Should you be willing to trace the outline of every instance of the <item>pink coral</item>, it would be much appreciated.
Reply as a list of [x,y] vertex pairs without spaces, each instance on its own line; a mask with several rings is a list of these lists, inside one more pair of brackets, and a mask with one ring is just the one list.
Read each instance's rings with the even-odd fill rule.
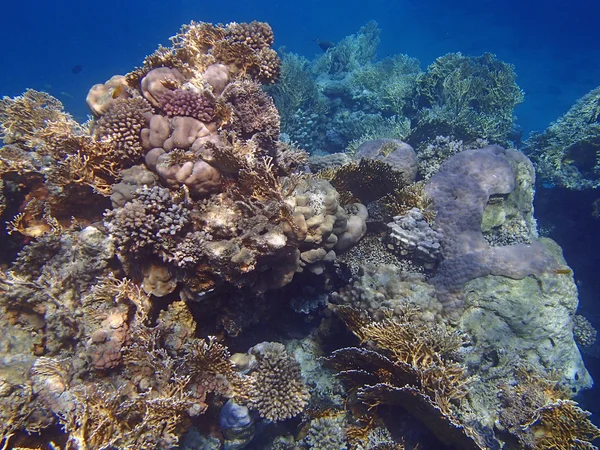
[[215,99],[207,93],[201,93],[190,90],[176,89],[177,90],[165,92],[160,99],[160,107],[165,114],[170,117],[177,116],[186,116],[195,118],[203,122],[212,122],[215,112]]

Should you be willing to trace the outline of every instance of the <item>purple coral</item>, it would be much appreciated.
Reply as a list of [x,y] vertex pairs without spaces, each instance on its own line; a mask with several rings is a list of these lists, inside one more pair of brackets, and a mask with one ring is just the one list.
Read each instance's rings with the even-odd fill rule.
[[201,93],[190,90],[178,89],[164,92],[160,98],[159,105],[163,112],[169,117],[180,116],[186,116],[195,118],[203,122],[207,123],[213,120],[215,113],[215,100],[206,93]]
[[510,161],[522,161],[523,155],[514,150],[506,150],[498,145],[475,150],[468,150],[458,153],[447,160],[425,186],[425,192],[433,201],[433,208],[437,213],[434,226],[443,236],[441,241],[444,260],[431,281],[436,288],[439,300],[447,307],[451,304],[455,307],[461,304],[461,289],[467,281],[490,274],[519,279],[551,269],[556,266],[555,259],[540,242],[534,242],[530,245],[521,244],[509,246],[490,248],[481,231],[481,224],[485,207],[491,195],[508,194],[515,188],[515,175]]

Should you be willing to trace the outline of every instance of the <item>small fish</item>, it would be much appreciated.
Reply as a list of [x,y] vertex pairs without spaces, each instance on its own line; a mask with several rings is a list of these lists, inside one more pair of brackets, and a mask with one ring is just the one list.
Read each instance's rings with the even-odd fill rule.
[[330,41],[322,40],[316,38],[312,40],[320,47],[323,52],[325,52],[329,49],[333,47],[335,47],[336,44]]
[[112,92],[112,98],[115,99],[117,98],[125,91],[126,87],[124,84],[117,86]]
[[79,64],[73,66],[71,70],[72,73],[75,74],[75,75],[80,73],[83,69],[83,65]]

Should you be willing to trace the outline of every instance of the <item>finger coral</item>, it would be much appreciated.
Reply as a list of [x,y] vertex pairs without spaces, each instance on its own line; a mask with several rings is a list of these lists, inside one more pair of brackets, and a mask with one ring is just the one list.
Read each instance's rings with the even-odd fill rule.
[[181,234],[190,221],[189,214],[189,207],[183,202],[176,202],[168,189],[156,186],[151,188],[143,187],[138,191],[136,197],[121,208],[106,213],[106,224],[110,233],[115,237],[119,250],[124,253],[137,253],[145,251],[160,254],[165,250],[163,237],[167,236],[174,237]]
[[257,366],[250,374],[253,380],[250,404],[251,408],[257,410],[261,417],[275,422],[289,419],[303,411],[308,402],[309,396],[308,389],[302,380],[298,364],[292,356],[288,355],[283,344],[265,342],[254,347],[249,351],[257,357]]
[[124,165],[130,162],[137,162],[143,154],[143,150],[140,135],[142,130],[147,122],[147,114],[151,113],[152,109],[149,103],[144,99],[139,97],[117,100],[98,120],[95,124],[94,129],[95,136],[98,140],[111,143],[114,149],[115,157],[121,160]]
[[189,90],[175,89],[177,90],[165,92],[160,98],[160,108],[168,117],[179,116],[187,116],[195,118],[205,123],[213,120],[215,113],[215,100],[204,93],[199,93]]

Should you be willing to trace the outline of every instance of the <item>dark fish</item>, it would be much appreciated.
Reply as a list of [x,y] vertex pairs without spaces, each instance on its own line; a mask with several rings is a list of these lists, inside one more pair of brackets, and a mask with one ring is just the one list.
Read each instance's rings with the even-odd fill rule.
[[126,87],[124,84],[120,84],[122,85],[118,85],[112,92],[112,98],[115,99],[117,98],[125,91]]
[[335,46],[336,44],[330,41],[322,40],[318,39],[314,39],[314,42],[320,47],[323,52],[325,52],[329,49]]
[[78,64],[74,66],[73,66],[71,70],[72,73],[75,74],[79,74],[83,69],[83,65],[79,64]]

